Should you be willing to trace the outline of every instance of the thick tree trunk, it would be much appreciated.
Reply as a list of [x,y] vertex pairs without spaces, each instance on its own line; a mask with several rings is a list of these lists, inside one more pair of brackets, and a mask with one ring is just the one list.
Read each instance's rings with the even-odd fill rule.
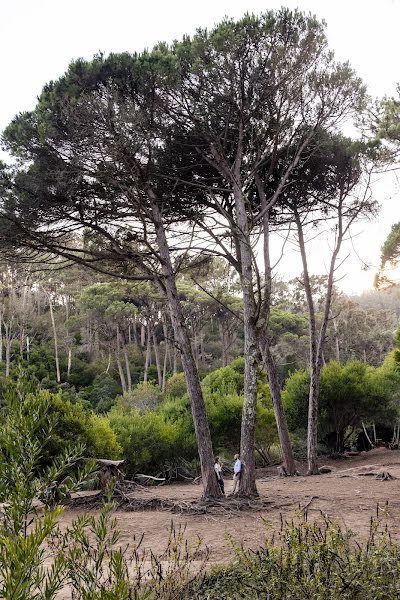
[[58,346],[58,342],[56,326],[54,316],[52,300],[49,294],[49,305],[50,315],[53,332],[54,343],[55,353],[56,377],[57,384],[61,382],[60,370],[59,359]]
[[149,194],[156,233],[158,247],[164,278],[164,284],[167,296],[175,337],[178,341],[190,399],[199,454],[204,492],[204,497],[217,497],[221,495],[214,468],[214,456],[204,400],[187,330],[181,304],[178,295],[171,258],[160,210],[155,197],[150,189]]
[[234,194],[237,224],[239,232],[238,237],[240,253],[240,274],[243,291],[244,348],[244,358],[245,362],[244,375],[244,398],[241,428],[241,443],[240,454],[244,467],[240,481],[239,494],[246,496],[258,495],[255,480],[255,437],[257,402],[257,371],[259,359],[259,348],[256,324],[256,309],[253,285],[253,257],[245,203],[242,192],[239,186],[239,177],[237,172]]

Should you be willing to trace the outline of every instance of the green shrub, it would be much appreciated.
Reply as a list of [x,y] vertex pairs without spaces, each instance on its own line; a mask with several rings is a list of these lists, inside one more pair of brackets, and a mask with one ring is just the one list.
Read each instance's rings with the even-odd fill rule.
[[151,412],[143,414],[133,410],[128,414],[114,408],[109,414],[110,424],[123,451],[123,456],[126,461],[126,469],[129,474],[134,474],[143,471],[148,474],[163,473],[168,470],[171,463],[176,461],[180,455],[181,447],[181,433],[179,429],[179,422],[166,421],[162,415]]
[[122,394],[124,395],[118,397],[116,401],[116,407],[124,412],[128,412],[135,409],[141,413],[148,411],[154,411],[160,404],[163,398],[163,394],[158,385],[151,382],[140,382],[132,391]]

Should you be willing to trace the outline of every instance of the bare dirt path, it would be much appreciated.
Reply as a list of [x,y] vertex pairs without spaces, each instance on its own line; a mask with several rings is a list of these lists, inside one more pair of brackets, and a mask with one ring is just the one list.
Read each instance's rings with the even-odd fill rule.
[[[260,512],[225,513],[209,515],[174,514],[159,510],[135,512],[116,511],[121,533],[120,543],[125,544],[131,542],[134,536],[145,534],[145,545],[160,554],[165,548],[171,523],[186,526],[186,534],[188,538],[200,536],[210,551],[210,562],[222,562],[232,556],[232,547],[227,537],[227,533],[246,546],[256,547],[263,542],[265,531],[262,519],[266,519],[274,525],[279,526],[281,515],[287,519],[300,507],[304,507],[313,498],[307,509],[310,516],[317,515],[321,511],[345,525],[361,536],[367,536],[370,516],[376,514],[378,502],[382,507],[388,501],[390,510],[389,521],[393,535],[400,540],[400,452],[379,448],[370,452],[340,461],[326,460],[320,463],[332,467],[332,473],[312,477],[278,478],[275,469],[260,470],[257,483],[260,496],[272,501],[268,510]],[[169,486],[153,487],[137,494],[145,496],[163,498],[178,502],[195,500],[201,493],[201,486],[189,484],[178,484]],[[375,472],[388,471],[397,479],[390,481],[375,480],[375,476],[360,476],[359,473]],[[61,520],[66,524],[80,514],[83,510],[67,509]],[[229,495],[232,486],[231,481],[226,481],[226,490]]]

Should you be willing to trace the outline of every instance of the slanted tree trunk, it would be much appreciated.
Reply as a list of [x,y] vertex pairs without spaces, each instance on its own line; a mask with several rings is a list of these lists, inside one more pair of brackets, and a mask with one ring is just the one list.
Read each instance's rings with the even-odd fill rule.
[[121,349],[120,344],[120,336],[119,327],[117,324],[116,343],[116,358],[117,366],[120,378],[121,386],[123,393],[127,393],[127,388],[125,376],[122,366],[120,358]]
[[152,190],[148,190],[148,194],[151,205],[152,215],[156,233],[158,249],[162,266],[163,280],[170,310],[172,324],[176,338],[179,344],[191,405],[200,461],[203,485],[203,492],[205,497],[219,497],[221,493],[214,470],[214,457],[204,400],[188,334],[182,309],[177,290],[175,277],[165,230],[157,200]]
[[55,353],[56,376],[57,383],[61,383],[60,368],[59,359],[58,346],[58,342],[57,333],[54,315],[52,299],[50,294],[48,295],[50,315],[53,332],[53,336]]
[[264,280],[264,288],[260,314],[263,326],[259,330],[260,346],[268,379],[280,444],[286,473],[290,476],[295,475],[297,471],[295,462],[282,400],[281,389],[275,362],[271,352],[268,331],[270,315],[272,288],[272,271],[270,253],[270,233],[269,212],[266,198],[264,190],[259,179],[256,178],[257,186],[260,198],[261,208],[264,212],[262,221],[263,233]]

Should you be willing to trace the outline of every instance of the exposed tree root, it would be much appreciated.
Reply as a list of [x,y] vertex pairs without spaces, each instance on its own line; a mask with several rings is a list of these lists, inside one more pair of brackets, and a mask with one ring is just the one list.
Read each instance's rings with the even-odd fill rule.
[[[141,511],[154,511],[156,510],[167,511],[177,514],[190,514],[194,515],[213,514],[230,514],[233,516],[245,511],[259,512],[271,508],[272,502],[264,499],[254,498],[233,497],[217,499],[201,499],[190,501],[175,501],[158,497],[144,498],[127,495],[123,490],[116,489],[113,498],[119,510],[130,512]],[[69,505],[72,508],[80,508],[88,510],[100,508],[104,500],[104,496],[100,491],[97,495],[81,496],[73,499]]]

